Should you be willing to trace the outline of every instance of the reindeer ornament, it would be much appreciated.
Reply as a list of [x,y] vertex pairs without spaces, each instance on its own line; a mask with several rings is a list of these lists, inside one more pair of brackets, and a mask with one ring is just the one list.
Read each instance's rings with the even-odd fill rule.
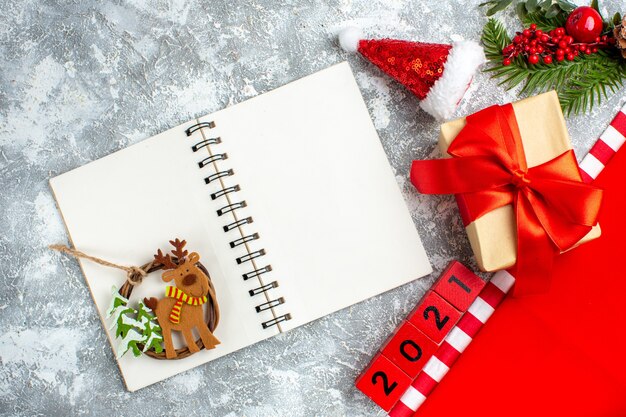
[[[166,282],[174,281],[175,286],[167,286],[165,293],[165,298],[159,299],[154,298],[144,299],[145,304],[155,312],[162,332],[166,358],[171,359],[177,358],[177,352],[174,347],[172,339],[172,330],[181,332],[191,354],[197,352],[202,348],[212,349],[221,342],[213,334],[204,319],[204,305],[208,302],[217,308],[215,292],[209,280],[208,274],[199,262],[200,256],[195,251],[188,255],[188,251],[184,249],[187,241],[177,239],[169,242],[175,247],[172,251],[173,258],[168,254],[164,255],[160,249],[154,257],[156,262],[165,270],[162,275],[162,280]],[[192,330],[196,328],[200,336],[200,340],[195,341]]]
[[[74,257],[86,259],[106,267],[115,268],[126,272],[126,280],[119,289],[113,286],[111,304],[105,315],[113,322],[110,329],[114,331],[116,339],[120,339],[117,350],[118,358],[131,351],[135,357],[143,354],[156,359],[181,359],[191,355],[203,348],[212,349],[221,343],[212,333],[219,323],[219,308],[214,288],[208,272],[200,262],[198,253],[194,252],[188,255],[188,251],[184,249],[186,241],[177,239],[169,242],[175,247],[172,251],[173,257],[158,250],[153,261],[140,266],[127,266],[114,263],[63,245],[51,245],[50,248]],[[149,274],[163,269],[162,278],[165,282],[174,281],[175,285],[167,287],[164,299],[144,298],[136,310],[128,303],[134,288],[142,282]],[[182,333],[187,346],[176,350],[173,345],[172,334],[174,330]],[[194,327],[201,338],[196,341],[193,334]],[[162,343],[166,346],[164,353]]]

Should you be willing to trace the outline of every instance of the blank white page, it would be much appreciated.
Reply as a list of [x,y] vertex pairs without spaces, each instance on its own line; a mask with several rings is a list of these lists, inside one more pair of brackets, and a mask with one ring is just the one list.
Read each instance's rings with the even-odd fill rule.
[[[198,121],[215,122],[215,128],[202,131],[205,137],[220,136],[222,143],[210,147],[213,153],[226,153],[229,157],[206,169],[206,175],[233,168],[234,174],[224,178],[221,184],[208,184],[211,193],[223,186],[240,185],[241,191],[232,194],[231,202],[245,201],[247,206],[239,211],[238,218],[251,216],[255,222],[242,227],[242,235],[258,233],[259,239],[250,243],[250,250],[265,249],[266,255],[256,259],[256,267],[272,265],[272,272],[263,275],[264,284],[276,280],[280,286],[269,292],[269,299],[284,298],[285,303],[273,309],[276,316],[290,312],[292,319],[281,324],[281,330],[291,329],[428,274],[432,270],[348,63],[342,63],[245,102],[204,117]],[[245,270],[233,263],[233,280]],[[216,208],[224,205],[222,201],[216,201]]]

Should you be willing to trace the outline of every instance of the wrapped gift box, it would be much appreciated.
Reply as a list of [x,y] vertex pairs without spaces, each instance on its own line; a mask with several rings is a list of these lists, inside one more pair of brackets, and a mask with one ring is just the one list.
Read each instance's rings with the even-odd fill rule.
[[[554,90],[516,102],[512,104],[519,127],[528,167],[540,165],[558,156],[571,148],[570,139],[557,95]],[[512,204],[495,209],[472,222],[469,221],[463,195],[459,193],[457,200],[470,243],[480,268],[485,271],[494,271],[508,268],[516,264],[517,242],[515,216]],[[466,124],[465,118],[461,118],[442,124],[439,140],[439,146],[445,157],[449,157],[447,149]],[[602,234],[598,223],[577,245],[597,238]]]

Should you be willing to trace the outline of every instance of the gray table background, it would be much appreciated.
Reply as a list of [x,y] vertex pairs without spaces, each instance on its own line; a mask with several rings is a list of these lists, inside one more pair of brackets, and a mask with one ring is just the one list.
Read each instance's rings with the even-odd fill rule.
[[[458,259],[474,265],[453,198],[417,196],[406,177],[412,159],[438,156],[434,148],[439,124],[418,109],[418,100],[361,58],[344,54],[335,44],[333,32],[344,24],[356,23],[372,36],[444,42],[457,38],[478,39],[486,18],[474,1],[337,0],[324,3],[308,0],[226,2],[194,0],[82,1],[32,1],[4,0],[0,14],[0,274],[0,414],[42,415],[90,414],[99,415],[323,416],[384,414],[352,385],[355,377],[399,321],[408,312],[450,260]],[[349,60],[435,271],[431,276],[379,296],[288,333],[243,350],[132,394],[125,391],[112,353],[76,262],[46,250],[46,244],[66,241],[66,234],[47,184],[50,177],[92,161],[190,119],[257,95],[345,59]],[[620,106],[625,89],[589,114],[566,120],[578,155],[583,156]],[[466,114],[491,104],[512,101],[517,97],[480,73],[457,114]],[[601,2],[605,11],[621,11],[619,0]],[[511,14],[502,17],[513,28],[517,21]]]

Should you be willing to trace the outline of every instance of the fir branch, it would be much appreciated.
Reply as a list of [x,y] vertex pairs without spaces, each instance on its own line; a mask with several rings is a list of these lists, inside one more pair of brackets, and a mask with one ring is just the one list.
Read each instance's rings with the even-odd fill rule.
[[569,82],[559,92],[559,96],[562,108],[567,115],[585,112],[591,109],[595,104],[599,104],[603,98],[608,98],[609,93],[616,93],[623,85],[626,74],[626,64],[622,61],[606,58],[590,61],[585,68],[585,72],[578,77],[571,77]]
[[591,55],[580,55],[572,61],[564,61],[548,65],[540,63],[532,66],[521,57],[514,58],[509,66],[502,65],[502,49],[510,43],[510,39],[503,25],[495,19],[489,19],[483,30],[482,40],[489,65],[485,71],[490,72],[493,78],[501,78],[500,85],[504,85],[507,89],[511,89],[523,83],[520,94],[532,94],[555,89],[559,95],[563,111],[568,115],[584,112],[608,96],[609,92],[616,92],[622,85],[626,76],[626,62],[607,52],[602,51]]
[[529,94],[548,91],[552,89],[560,90],[574,79],[580,79],[584,77],[589,67],[596,65],[592,61],[603,61],[596,55],[579,57],[572,61],[564,61],[550,65],[541,64],[531,65],[524,62],[525,66],[524,72],[526,76],[526,82],[519,94],[529,93]]
[[482,40],[486,57],[490,60],[502,60],[502,49],[511,42],[511,38],[509,37],[505,28],[502,23],[495,19],[489,19],[489,20],[483,29]]

